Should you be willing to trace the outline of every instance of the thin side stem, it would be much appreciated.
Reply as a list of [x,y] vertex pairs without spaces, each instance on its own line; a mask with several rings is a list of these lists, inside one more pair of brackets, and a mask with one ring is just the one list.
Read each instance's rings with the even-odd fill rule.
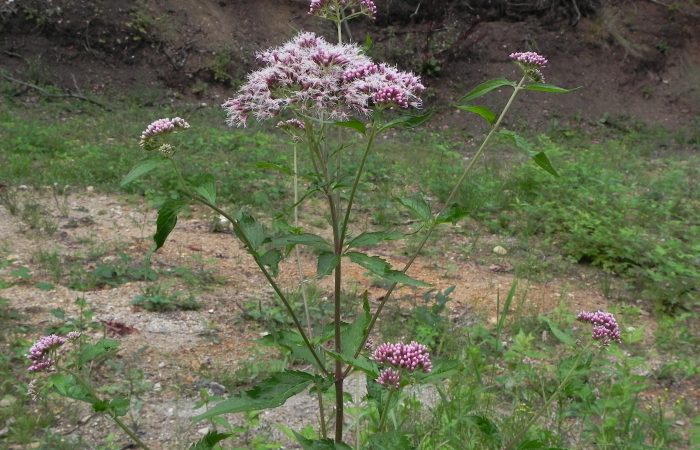
[[[433,215],[433,219],[424,236],[414,253],[404,267],[401,272],[405,273],[412,265],[433,233],[438,224],[436,219],[442,214],[451,203],[456,195],[460,186],[471,172],[477,162],[483,154],[488,143],[499,127],[502,121],[520,90],[527,77],[523,76],[517,85],[498,118],[487,135],[474,156],[469,163],[455,184],[444,204],[437,213]],[[386,303],[396,287],[398,283],[394,282],[387,290],[371,319],[369,324],[367,333],[355,353],[356,358],[364,347],[374,326]]]
[[391,401],[394,394],[394,389],[390,390],[387,396],[387,401],[380,418],[379,429],[378,427],[379,432],[383,432],[384,430],[385,423],[388,415],[388,409],[389,411]]
[[576,369],[581,356],[590,346],[590,344],[579,353],[571,368],[566,375],[555,391],[545,402],[520,430],[516,436],[506,445],[504,446],[503,450],[509,450],[513,448],[528,431],[537,419],[544,413],[553,400],[557,399],[563,387],[568,383],[569,379]]
[[129,437],[134,443],[144,450],[151,450],[127,425],[123,423],[123,421],[116,416],[110,415],[108,413],[108,417],[113,420],[113,422],[123,430]]
[[321,361],[314,347],[311,343],[303,327],[285,295],[282,292],[280,288],[271,275],[253,251],[250,243],[241,229],[237,221],[227,213],[207,200],[199,196],[190,193],[189,195],[195,200],[207,206],[227,219],[232,225],[237,235],[246,247],[270,285],[281,300],[291,317],[305,344],[311,353],[318,366],[325,375],[331,375]]
[[369,153],[373,145],[374,140],[377,133],[376,128],[373,123],[371,130],[361,161],[361,162],[356,174],[348,201],[348,204],[342,224],[340,236],[341,245],[344,245],[344,243],[352,207],[361,176]]

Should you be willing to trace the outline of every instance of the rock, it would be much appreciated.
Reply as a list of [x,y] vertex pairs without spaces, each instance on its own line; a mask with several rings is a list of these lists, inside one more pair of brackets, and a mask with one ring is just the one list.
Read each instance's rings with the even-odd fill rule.
[[204,427],[198,430],[197,429],[197,433],[202,434],[200,435],[205,435],[209,433],[210,429],[210,427]]
[[495,246],[493,249],[493,253],[498,254],[496,255],[502,256],[506,255],[508,253],[506,249],[504,247],[500,246]]
[[158,392],[162,391],[162,384],[159,382],[158,382],[153,385],[153,390],[154,392]]

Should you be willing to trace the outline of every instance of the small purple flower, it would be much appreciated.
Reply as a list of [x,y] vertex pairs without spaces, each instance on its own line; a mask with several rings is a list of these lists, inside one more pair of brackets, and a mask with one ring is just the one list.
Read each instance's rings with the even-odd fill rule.
[[67,342],[66,338],[52,334],[53,335],[44,336],[34,343],[26,357],[33,363],[27,370],[31,372],[51,371],[55,365],[55,361],[50,356],[54,354],[57,350]]
[[595,312],[588,312],[584,311],[579,313],[577,317],[579,321],[591,323],[593,326],[592,336],[594,340],[600,341],[603,346],[608,346],[612,340],[621,344],[621,335],[619,326],[614,316],[610,313],[599,310]]
[[427,346],[425,346],[414,341],[409,344],[399,343],[385,343],[378,346],[372,354],[372,358],[379,363],[389,365],[407,370],[409,373],[421,368],[426,374],[432,370],[432,364]]
[[535,52],[514,52],[509,55],[510,59],[521,64],[529,66],[535,66],[539,68],[544,68],[549,61],[543,56]]
[[377,383],[389,389],[400,389],[400,373],[396,370],[392,368],[386,368],[381,371],[378,378],[376,380]]
[[146,129],[142,132],[140,140],[140,146],[147,151],[157,150],[161,151],[167,155],[172,153],[172,146],[160,143],[158,139],[165,135],[176,131],[179,129],[186,129],[191,127],[184,119],[178,117],[171,118],[163,118],[155,121],[148,125]]
[[276,125],[277,128],[286,129],[297,129],[301,130],[305,129],[305,126],[303,122],[297,119],[288,119],[290,120],[282,121],[278,122]]
[[309,13],[311,15],[316,15],[323,18],[327,18],[336,19],[338,11],[342,11],[348,8],[359,8],[360,14],[364,14],[368,16],[372,19],[376,19],[377,8],[373,0],[311,0],[310,4]]

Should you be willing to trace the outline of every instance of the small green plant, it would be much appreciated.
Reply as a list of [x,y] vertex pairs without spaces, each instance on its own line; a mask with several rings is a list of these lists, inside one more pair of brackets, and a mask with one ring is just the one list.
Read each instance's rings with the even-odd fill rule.
[[186,295],[180,292],[176,292],[170,291],[159,285],[150,285],[145,288],[143,293],[137,296],[133,299],[132,304],[150,311],[163,312],[177,310],[196,310],[200,308],[200,304],[196,300],[193,295]]

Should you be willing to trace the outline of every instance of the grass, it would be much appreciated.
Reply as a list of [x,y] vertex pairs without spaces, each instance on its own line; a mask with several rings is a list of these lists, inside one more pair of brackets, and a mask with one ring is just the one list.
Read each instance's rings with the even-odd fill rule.
[[[432,292],[417,301],[412,313],[387,310],[396,320],[382,321],[382,339],[416,339],[430,344],[437,358],[458,359],[450,382],[440,386],[434,408],[428,411],[416,398],[405,397],[391,422],[417,448],[498,448],[515,437],[573,366],[573,374],[560,401],[547,406],[547,415],[529,429],[523,438],[534,448],[684,448],[696,428],[675,426],[675,422],[697,423],[697,406],[690,397],[657,393],[662,386],[684,386],[698,383],[700,370],[694,356],[699,345],[698,299],[700,280],[700,168],[700,136],[696,130],[667,131],[626,124],[612,128],[607,121],[593,129],[556,127],[531,139],[549,155],[561,176],[555,179],[519,157],[500,141],[476,174],[460,191],[457,203],[470,214],[463,231],[475,241],[466,252],[479,259],[478,236],[491,233],[512,243],[510,253],[520,276],[547,278],[584,270],[599,280],[622,324],[631,324],[625,331],[625,346],[607,356],[574,361],[566,346],[552,336],[551,324],[583,341],[587,332],[575,326],[573,312],[563,307],[544,318],[521,311],[512,295],[498,300],[511,308],[495,325],[486,325],[483,318],[471,317],[469,325],[451,322],[446,316],[450,291]],[[290,197],[289,176],[257,166],[261,160],[288,167],[292,156],[282,137],[268,129],[232,130],[222,126],[222,114],[212,109],[147,107],[127,102],[114,105],[114,112],[57,103],[28,108],[10,102],[0,113],[0,179],[11,185],[95,187],[99,191],[144,196],[158,202],[160,186],[175,188],[168,174],[159,171],[122,189],[118,182],[142,155],[137,140],[146,123],[164,115],[186,117],[193,129],[178,135],[187,151],[188,170],[212,172],[217,178],[220,203],[271,211]],[[132,256],[98,248],[88,254],[62,255],[56,247],[36,251],[31,261],[39,271],[11,267],[2,248],[0,287],[47,281],[81,290],[113,287],[132,280],[150,282],[135,302],[149,311],[198,306],[168,290],[170,280],[198,291],[219,280],[207,261],[192,261],[191,265],[154,272]],[[368,158],[368,188],[358,200],[358,208],[372,226],[401,227],[406,218],[391,197],[419,192],[436,204],[447,196],[447,181],[458,177],[467,149],[457,140],[427,131],[408,131],[399,138],[382,139],[378,152]],[[89,448],[46,431],[56,422],[51,409],[23,402],[27,381],[24,362],[30,332],[25,319],[5,301],[0,301],[0,400],[9,399],[10,409],[0,408],[0,431],[6,426],[9,432],[0,439],[12,444],[39,442],[46,448]],[[57,230],[42,221],[41,205],[0,188],[1,204],[27,224],[27,234],[53,234]],[[222,381],[231,389],[246,385],[283,366],[261,351]],[[289,329],[288,319],[277,305],[264,298],[245,306],[245,319],[273,331]],[[311,313],[314,319],[328,316],[321,289],[311,286]],[[78,326],[75,319],[55,310],[65,329]],[[651,328],[642,313],[651,305],[658,311]],[[301,295],[292,295],[295,305],[300,308]],[[378,213],[363,206],[379,205]]]

